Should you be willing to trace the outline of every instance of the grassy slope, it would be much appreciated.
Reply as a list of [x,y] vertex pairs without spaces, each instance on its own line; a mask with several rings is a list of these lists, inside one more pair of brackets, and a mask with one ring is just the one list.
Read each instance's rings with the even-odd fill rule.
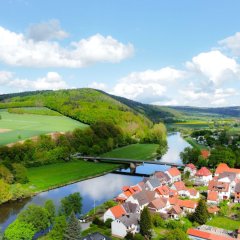
[[[0,121],[0,129],[10,129],[11,131],[3,133],[0,133],[0,145],[11,143],[26,139],[37,135],[44,134],[56,131],[69,131],[75,128],[80,127],[85,127],[86,125],[77,121],[76,121],[64,116],[49,116],[45,115],[27,114],[20,114],[8,113],[7,110],[0,110],[0,114],[2,119]],[[21,135],[21,139],[17,138]]]
[[126,146],[121,148],[115,149],[112,151],[104,154],[101,156],[108,157],[120,158],[137,159],[153,159],[156,153],[156,151],[159,145],[155,144],[131,144],[133,145]]
[[28,169],[28,176],[30,181],[27,185],[32,191],[37,192],[45,190],[76,181],[82,180],[90,177],[99,175],[116,169],[120,165],[103,163],[99,164],[90,162],[80,161],[81,160],[67,163],[60,163],[31,168]]
[[235,230],[239,229],[240,225],[240,221],[238,221],[232,220],[226,217],[222,217],[219,216],[215,217],[210,220],[205,224],[208,225],[216,227],[225,229],[230,230]]

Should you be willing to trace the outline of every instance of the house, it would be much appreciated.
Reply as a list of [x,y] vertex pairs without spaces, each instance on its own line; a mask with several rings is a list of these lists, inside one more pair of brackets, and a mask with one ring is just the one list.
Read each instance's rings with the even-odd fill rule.
[[126,212],[122,205],[118,205],[110,208],[105,212],[103,217],[104,221],[104,223],[107,219],[111,219],[114,220],[118,218],[119,218],[125,214],[126,214]]
[[178,182],[174,182],[172,186],[171,185],[171,189],[176,190],[180,196],[185,197],[189,197],[190,195],[190,194],[184,183],[185,182],[179,181]]
[[170,188],[166,185],[159,187],[154,190],[159,194],[160,198],[161,197],[169,198],[170,196],[170,192],[171,192]]
[[202,184],[203,185],[207,185],[210,180],[211,182],[212,178],[212,174],[208,168],[204,167],[201,168],[201,169],[197,171],[195,175],[195,179],[196,183]]
[[236,173],[236,176],[239,181],[240,179],[240,169],[230,168],[227,164],[223,163],[220,163],[216,169],[215,174],[215,176],[219,176],[220,173],[227,172],[232,172]]
[[156,212],[167,213],[168,208],[169,210],[170,204],[167,198],[158,198],[156,199],[155,199],[151,202],[148,204],[148,209],[152,212]]
[[129,197],[135,193],[142,191],[142,188],[140,184],[138,184],[134,186],[126,186],[122,187],[122,191],[124,191],[116,197],[115,200],[120,203],[122,203],[126,201]]
[[177,203],[180,207],[185,213],[193,213],[195,210],[197,206],[197,202],[196,202],[192,200],[181,200],[179,199]]
[[235,187],[234,200],[235,203],[240,203],[240,182],[238,182]]
[[165,172],[170,178],[170,183],[175,183],[173,182],[181,181],[181,174],[179,170],[175,167],[169,169]]
[[122,204],[122,206],[127,214],[133,213],[137,213],[140,214],[140,208],[138,204],[133,203],[129,202],[126,202]]
[[96,232],[94,233],[89,234],[86,236],[81,238],[81,240],[111,240],[111,238],[104,235],[98,232]]
[[167,185],[171,183],[171,179],[170,179],[169,175],[164,172],[160,171],[155,171],[155,173],[153,175],[154,177],[159,179],[162,184],[163,185]]
[[202,149],[201,151],[201,155],[204,159],[208,159],[210,155],[210,151],[206,149]]
[[230,184],[225,182],[215,181],[217,180],[213,180],[209,182],[208,188],[208,192],[211,191],[216,191],[218,194],[218,199],[221,200],[225,200],[229,199],[231,194],[230,189]]
[[218,192],[216,191],[208,191],[207,202],[207,203],[217,205],[219,203]]
[[233,172],[223,172],[221,173],[220,173],[218,177],[218,181],[223,182],[229,183],[230,185],[230,189],[231,193],[234,193],[235,188],[237,181],[238,183],[237,174]]
[[153,191],[157,188],[162,185],[159,179],[157,178],[149,178],[147,182],[146,181],[145,186],[146,190],[149,190]]
[[198,199],[200,197],[199,193],[196,189],[192,188],[189,188],[188,190],[189,194],[189,197],[192,199]]
[[206,225],[202,225],[197,228],[193,229],[193,228],[188,229],[187,232],[188,235],[190,239],[199,240],[232,240],[237,239],[232,237],[234,235],[233,232],[218,228]]
[[190,163],[191,164],[187,164],[184,169],[184,171],[185,175],[188,171],[189,172],[191,177],[192,177],[196,174],[197,170],[196,166],[194,164]]
[[143,190],[143,191],[136,193],[129,197],[126,201],[126,202],[130,202],[135,203],[139,205],[141,211],[145,206],[146,206],[152,201],[156,198],[160,197],[159,196],[155,191]]
[[212,206],[207,208],[208,212],[208,213],[216,215],[220,210],[217,206]]
[[111,224],[111,230],[112,236],[119,238],[123,238],[129,233],[136,234],[134,233],[139,233],[140,229],[139,224],[139,214],[129,214],[123,216],[118,219],[114,220]]
[[175,205],[171,207],[171,208],[168,212],[168,214],[169,218],[174,219],[179,219],[183,212],[179,205]]

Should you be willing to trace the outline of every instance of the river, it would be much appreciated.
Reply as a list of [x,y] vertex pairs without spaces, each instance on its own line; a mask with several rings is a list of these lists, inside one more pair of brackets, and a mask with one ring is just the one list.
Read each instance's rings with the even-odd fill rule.
[[[83,206],[82,211],[84,215],[86,213],[94,207],[94,203],[98,205],[108,200],[113,198],[118,195],[121,191],[122,186],[127,185],[133,185],[141,181],[142,177],[129,176],[110,173],[105,175],[91,179],[79,182],[55,189],[45,192],[43,192],[31,198],[25,199],[21,201],[17,201],[5,204],[0,207],[0,227],[3,231],[9,224],[15,220],[20,211],[26,208],[29,204],[34,203],[39,205],[43,205],[46,200],[49,199],[53,200],[57,207],[59,206],[60,200],[64,197],[72,193],[76,192],[80,192],[83,200]],[[168,149],[167,153],[163,156],[161,160],[166,162],[177,163],[181,163],[180,153],[183,149],[189,145],[180,135],[180,133],[173,133],[168,135],[167,142],[168,140]],[[158,170],[165,170],[170,167],[152,164],[144,164],[144,165],[137,167],[137,173],[143,173],[150,174]]]

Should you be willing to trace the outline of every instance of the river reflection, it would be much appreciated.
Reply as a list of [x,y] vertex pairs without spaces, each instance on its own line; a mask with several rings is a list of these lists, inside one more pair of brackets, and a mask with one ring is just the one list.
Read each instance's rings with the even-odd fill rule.
[[[122,186],[127,185],[133,185],[141,181],[143,179],[141,177],[112,174],[111,173],[103,176],[98,177],[69,185],[41,193],[34,197],[17,202],[8,203],[0,206],[0,227],[4,230],[16,217],[19,212],[24,209],[30,204],[34,203],[42,206],[47,199],[51,199],[58,206],[62,198],[72,193],[76,192],[80,192],[83,199],[83,213],[87,212],[93,208],[94,204],[98,205],[104,202],[109,199],[112,199],[120,193]],[[163,157],[160,161],[164,161],[177,163],[181,163],[180,159],[179,154],[183,149],[190,145],[183,139],[182,139],[179,133],[168,135],[168,144],[169,148],[167,153]],[[137,167],[137,173],[145,173],[150,174],[158,170],[165,170],[169,167],[160,165],[148,164],[144,164],[144,165]],[[124,171],[129,171],[128,169]]]

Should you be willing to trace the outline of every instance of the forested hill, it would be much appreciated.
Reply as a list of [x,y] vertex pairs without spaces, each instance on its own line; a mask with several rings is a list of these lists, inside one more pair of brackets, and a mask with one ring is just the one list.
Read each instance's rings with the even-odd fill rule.
[[126,133],[139,136],[144,135],[146,130],[153,125],[152,121],[147,117],[142,114],[138,113],[130,107],[118,101],[105,93],[92,89],[81,89],[65,90],[51,91],[29,92],[10,95],[4,95],[0,96],[0,108],[28,107],[37,106],[44,106],[59,112],[64,115],[88,124],[91,124],[98,121],[104,121],[113,123],[119,126]]
[[240,117],[240,106],[226,107],[209,108],[205,107],[198,107],[180,106],[173,106],[175,107],[170,107],[170,108],[175,110],[186,114],[205,115],[214,115],[225,116],[236,117]]

